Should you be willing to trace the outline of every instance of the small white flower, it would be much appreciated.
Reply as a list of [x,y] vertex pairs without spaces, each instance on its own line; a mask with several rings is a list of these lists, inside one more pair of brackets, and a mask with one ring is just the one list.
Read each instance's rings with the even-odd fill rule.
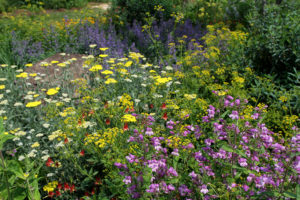
[[20,142],[16,144],[19,146],[23,146],[23,144],[24,143]]
[[16,102],[14,105],[16,107],[24,105],[20,102]]
[[123,80],[127,81],[125,82],[132,82],[132,80],[127,78]]
[[50,126],[50,124],[46,123],[44,124],[43,125],[44,128],[49,128]]
[[19,73],[23,72],[23,69],[19,69],[17,70],[15,71]]
[[14,139],[13,137],[13,141],[19,141],[21,139],[19,137],[15,137]]
[[19,156],[18,160],[21,161],[25,159],[25,156],[21,155],[22,156]]
[[39,133],[35,136],[37,137],[41,137],[45,135],[41,133],[40,133]]
[[0,99],[2,99],[4,95],[2,94],[0,94]]
[[36,81],[41,80],[41,77],[36,76],[34,79]]
[[61,56],[65,56],[67,54],[65,53],[60,53]]
[[33,96],[31,95],[27,95],[23,98],[26,100],[33,100]]
[[134,100],[137,105],[138,103],[142,101],[140,99],[136,99]]
[[33,149],[28,155],[28,157],[36,157],[36,154],[37,150]]
[[0,78],[0,81],[6,81],[8,79],[4,78]]
[[154,68],[158,68],[156,69],[160,68],[160,66],[156,66],[158,65],[154,66]]
[[54,173],[49,173],[48,172],[47,177],[51,177],[54,176]]
[[147,87],[147,85],[143,83],[140,85],[143,87]]
[[90,48],[94,48],[98,45],[96,44],[90,44],[89,46]]
[[182,84],[178,81],[175,81],[177,82],[173,82],[176,84]]
[[162,74],[166,74],[168,72],[164,71],[161,71]]
[[172,71],[174,69],[170,66],[166,66],[166,70]]
[[17,65],[11,65],[10,67],[13,69],[17,67]]
[[5,114],[7,112],[4,110],[0,110],[0,115]]
[[173,82],[171,81],[167,83],[166,86],[169,87],[170,87]]
[[41,157],[42,159],[42,160],[46,161],[50,156],[49,155],[45,155]]
[[31,136],[29,136],[25,137],[29,140],[31,140]]
[[137,78],[139,77],[135,74],[133,74],[132,76],[133,78]]
[[8,105],[8,100],[4,100],[0,102],[0,105]]

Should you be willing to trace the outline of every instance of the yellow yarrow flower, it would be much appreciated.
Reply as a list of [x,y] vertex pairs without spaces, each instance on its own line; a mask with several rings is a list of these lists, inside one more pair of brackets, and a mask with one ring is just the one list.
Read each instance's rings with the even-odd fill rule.
[[92,66],[89,70],[90,71],[95,72],[103,69],[102,65],[96,65]]
[[130,67],[131,66],[133,62],[131,61],[127,61],[129,62],[126,62],[124,66],[126,67]]
[[40,105],[41,103],[41,101],[33,101],[35,102],[30,102],[26,104],[26,107],[36,107]]
[[129,114],[127,114],[122,117],[123,122],[136,122],[136,118],[133,116]]
[[29,76],[34,77],[38,76],[37,75],[37,73],[32,73],[30,74],[29,75]]
[[111,84],[112,83],[113,84],[118,82],[116,80],[112,78],[108,78],[105,82],[105,84]]
[[54,182],[49,182],[48,184],[43,187],[43,190],[49,193],[49,192],[53,192],[54,191],[58,184],[58,182],[56,181],[52,181]]
[[41,145],[37,142],[36,142],[30,146],[33,148],[38,147]]
[[27,78],[28,77],[26,72],[22,72],[24,73],[21,73],[15,76],[18,78]]
[[57,94],[60,89],[59,87],[55,88],[52,88],[47,91],[47,95],[53,95]]
[[113,74],[113,72],[109,70],[105,70],[105,71],[100,72],[105,75],[109,75]]
[[102,51],[105,51],[109,49],[107,48],[98,48]]
[[26,67],[32,67],[34,65],[30,63],[29,63],[24,66]]
[[0,90],[5,89],[5,85],[0,85]]
[[100,54],[99,57],[104,58],[109,56],[106,54]]

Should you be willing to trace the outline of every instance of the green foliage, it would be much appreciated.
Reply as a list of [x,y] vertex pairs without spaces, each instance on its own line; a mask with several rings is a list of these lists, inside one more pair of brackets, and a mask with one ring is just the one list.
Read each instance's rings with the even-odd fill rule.
[[286,83],[286,78],[288,73],[293,71],[293,68],[300,68],[300,12],[297,8],[299,4],[285,3],[279,4],[281,5],[271,4],[265,5],[263,13],[259,13],[259,9],[255,9],[251,11],[251,15],[249,15],[249,21],[250,25],[249,32],[249,37],[247,57],[256,69],[265,73],[275,73],[280,78],[282,83]]
[[154,15],[155,12],[156,14],[155,6],[159,6],[158,5],[162,6],[164,10],[163,14],[164,14],[165,18],[169,18],[171,14],[175,11],[175,5],[181,1],[175,0],[112,0],[112,5],[113,7],[112,12],[120,16],[124,19],[131,23],[135,20],[139,21],[143,21],[146,16],[147,11],[150,15]]

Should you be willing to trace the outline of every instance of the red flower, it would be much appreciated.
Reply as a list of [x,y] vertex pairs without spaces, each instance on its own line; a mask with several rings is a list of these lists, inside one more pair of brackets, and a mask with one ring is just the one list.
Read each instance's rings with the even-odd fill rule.
[[50,157],[49,157],[46,163],[46,166],[49,167],[54,163],[51,159]]
[[75,186],[73,183],[71,187],[70,186],[70,191],[71,193],[75,191],[76,191]]
[[162,110],[165,110],[166,108],[166,104],[164,102],[161,107]]
[[86,117],[85,113],[82,113],[82,118],[84,119]]
[[81,119],[78,120],[78,125],[81,125],[82,123]]
[[128,106],[125,111],[125,113],[128,113],[129,109]]
[[97,176],[95,183],[95,185],[99,185],[103,183],[102,182],[100,178],[98,177]]
[[153,106],[155,105],[151,104],[149,105],[150,109],[153,109],[155,107]]
[[91,194],[94,195],[95,193],[95,188],[92,188]]
[[96,112],[94,110],[90,110],[89,113],[89,115],[92,115]]
[[82,150],[81,149],[80,156],[84,156],[85,152],[86,151]]
[[68,183],[64,183],[64,191],[70,190],[70,185],[69,187]]
[[123,129],[125,131],[129,130],[128,125],[129,124],[125,123]]
[[57,187],[59,191],[60,189],[61,191],[62,187],[61,182],[60,184],[59,182]]
[[163,117],[161,117],[165,120],[169,119],[168,118],[167,113],[164,113]]
[[134,112],[135,111],[133,106],[130,110],[130,112]]
[[54,196],[54,192],[51,191],[48,193],[48,197],[52,198]]
[[104,105],[104,108],[108,108],[108,102],[106,101]]
[[68,143],[68,138],[65,138],[64,140],[64,144]]
[[107,124],[105,125],[110,125],[110,119],[108,117],[105,122]]
[[61,194],[59,190],[56,191],[56,196],[60,196]]

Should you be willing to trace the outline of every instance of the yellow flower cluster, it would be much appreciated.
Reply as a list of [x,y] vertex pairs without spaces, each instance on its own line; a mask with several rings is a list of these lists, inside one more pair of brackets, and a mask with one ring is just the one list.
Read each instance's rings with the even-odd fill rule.
[[114,84],[118,82],[116,80],[112,78],[108,78],[105,82],[105,84],[109,85],[107,84]]
[[110,128],[105,130],[103,134],[98,133],[94,133],[89,135],[85,138],[85,145],[88,145],[89,143],[93,143],[100,148],[104,148],[107,145],[112,144],[114,143],[116,138],[118,134],[122,134],[123,132],[123,130],[116,127],[114,128]]
[[124,93],[120,99],[118,105],[119,103],[119,105],[122,109],[127,108],[132,108],[133,106],[133,102],[130,100],[132,99],[131,96],[125,93]]
[[46,185],[43,187],[43,190],[49,193],[49,192],[53,192],[57,186],[58,185],[58,181],[53,181],[51,182],[50,182]]
[[166,77],[156,76],[154,77],[155,83],[155,85],[162,85],[167,83],[173,79],[170,77]]
[[30,102],[26,104],[26,107],[30,108],[31,107],[36,107],[40,105],[41,103],[41,101],[33,101],[35,102]]
[[169,136],[166,140],[167,145],[171,148],[177,148],[181,146],[182,145],[186,146],[187,145],[192,142],[188,139],[183,138],[185,139],[183,139],[178,136]]
[[54,95],[58,93],[60,89],[59,87],[55,87],[57,88],[52,88],[48,89],[47,94],[47,95],[52,96],[50,95]]
[[102,65],[96,65],[92,66],[89,70],[89,71],[96,72],[103,69]]
[[136,118],[132,115],[131,114],[127,114],[123,116],[122,119],[123,122],[136,122]]

